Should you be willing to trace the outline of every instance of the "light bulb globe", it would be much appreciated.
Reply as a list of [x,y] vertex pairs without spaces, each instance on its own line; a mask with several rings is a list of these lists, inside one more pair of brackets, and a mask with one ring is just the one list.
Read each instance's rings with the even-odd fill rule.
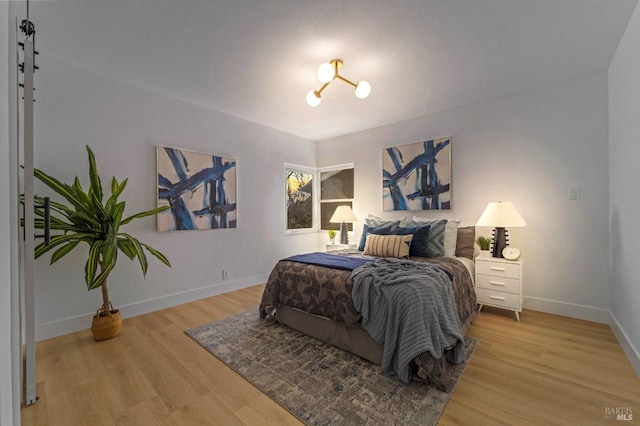
[[318,94],[317,96],[315,90],[310,90],[312,91],[309,91],[306,97],[306,101],[310,107],[317,107],[321,102],[321,98]]
[[317,75],[319,79],[322,83],[327,83],[334,79],[335,74],[335,70],[333,66],[329,63],[324,63],[319,66],[317,71]]
[[355,89],[355,94],[358,98],[363,99],[367,98],[369,95],[371,91],[371,85],[366,81],[360,81],[357,85]]

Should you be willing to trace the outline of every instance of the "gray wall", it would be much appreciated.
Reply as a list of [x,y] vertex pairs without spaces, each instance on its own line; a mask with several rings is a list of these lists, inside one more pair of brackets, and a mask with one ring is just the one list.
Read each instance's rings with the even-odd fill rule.
[[[103,183],[110,182],[111,176],[130,179],[124,194],[127,205],[126,215],[156,207],[156,145],[175,147],[236,158],[237,162],[237,183],[238,227],[233,229],[157,233],[154,216],[135,221],[122,229],[164,253],[174,265],[170,270],[153,257],[145,280],[138,264],[122,255],[109,280],[112,303],[129,316],[264,282],[268,273],[278,259],[297,252],[315,250],[317,242],[316,234],[284,236],[284,197],[283,162],[316,166],[316,143],[223,114],[135,87],[63,63],[48,52],[41,52],[36,109],[36,166],[63,181],[70,182],[77,174],[87,185],[88,165],[85,145],[89,144],[96,156]],[[90,314],[100,306],[100,291],[87,292],[84,277],[85,250],[77,250],[50,267],[47,258],[38,259],[36,275],[37,340],[90,326]],[[229,270],[229,280],[222,280],[222,269]],[[47,190],[37,181],[36,190],[42,194]]]
[[640,155],[640,8],[637,7],[609,68],[609,123],[610,223],[610,259],[612,275],[612,300],[611,309],[616,321],[619,340],[629,342],[623,347],[634,364],[636,370],[640,375],[640,311],[638,307],[640,300],[640,279],[638,273],[637,242],[640,237],[640,201],[638,186],[640,175],[638,170]]
[[[490,201],[511,201],[527,222],[528,227],[509,229],[511,244],[521,248],[524,262],[524,281],[525,307],[603,322],[609,322],[610,293],[608,253],[607,74],[603,72],[565,81],[549,86],[478,103],[319,143],[318,158],[320,167],[338,161],[355,163],[355,192],[354,211],[361,220],[369,213],[387,217],[406,215],[399,212],[382,212],[381,165],[383,148],[446,136],[452,136],[452,210],[448,212],[406,212],[407,216],[414,215],[463,219],[462,225],[473,225]],[[568,199],[568,187],[581,187],[582,199],[573,202]],[[490,229],[477,229],[480,233],[490,236]]]

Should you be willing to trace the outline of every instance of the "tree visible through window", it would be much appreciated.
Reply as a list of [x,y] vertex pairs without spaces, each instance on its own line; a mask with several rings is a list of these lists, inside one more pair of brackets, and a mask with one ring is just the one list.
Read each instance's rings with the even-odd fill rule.
[[314,174],[312,169],[289,165],[285,165],[285,171],[286,193],[286,230],[293,233],[297,230],[314,230]]

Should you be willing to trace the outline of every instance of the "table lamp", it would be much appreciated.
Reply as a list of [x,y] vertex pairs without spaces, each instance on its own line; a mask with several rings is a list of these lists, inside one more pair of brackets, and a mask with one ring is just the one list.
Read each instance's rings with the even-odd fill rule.
[[477,226],[494,227],[493,237],[492,257],[503,258],[502,251],[507,245],[507,227],[525,227],[526,223],[522,217],[517,211],[511,202],[490,202],[475,225]]
[[347,223],[357,222],[357,220],[350,206],[346,205],[342,205],[337,207],[334,213],[330,219],[330,223],[341,223],[340,234],[340,244],[348,244],[348,234]]

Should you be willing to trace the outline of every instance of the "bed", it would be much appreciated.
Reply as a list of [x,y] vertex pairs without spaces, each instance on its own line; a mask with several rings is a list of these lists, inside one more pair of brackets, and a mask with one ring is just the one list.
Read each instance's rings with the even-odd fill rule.
[[[259,308],[261,318],[279,322],[301,332],[350,352],[379,365],[383,364],[384,345],[377,342],[363,326],[363,316],[355,307],[352,293],[354,289],[352,270],[303,262],[295,257],[278,261],[268,279]],[[406,262],[421,268],[431,268],[445,272],[453,295],[455,314],[459,322],[460,332],[464,335],[476,317],[477,308],[472,278],[474,265],[472,259],[465,257],[431,257],[409,256]],[[420,353],[411,360],[408,368],[410,377],[415,380],[430,382],[445,390],[452,385],[447,379],[449,352],[454,350],[453,346],[443,350],[440,356],[434,356],[427,351]],[[360,258],[362,262],[375,262],[379,258],[367,255],[357,250],[342,250],[330,253],[335,257]]]

